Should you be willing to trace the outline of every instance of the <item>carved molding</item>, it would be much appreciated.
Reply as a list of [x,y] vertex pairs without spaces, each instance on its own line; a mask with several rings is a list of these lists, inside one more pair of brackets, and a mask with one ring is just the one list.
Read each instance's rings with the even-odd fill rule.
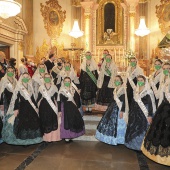
[[158,17],[159,27],[160,28],[162,33],[165,34],[170,30],[170,1],[168,0],[161,0],[161,5],[157,6],[159,5],[156,5],[156,16]]
[[57,41],[57,39],[53,38],[50,41],[50,43],[46,43],[48,42],[44,39],[42,44],[41,46],[37,46],[36,51],[35,57],[35,61],[36,63],[40,63],[42,57],[44,57],[48,58],[48,55],[51,53],[53,53],[57,55],[57,57],[63,57],[67,58],[68,56],[67,52],[63,50],[64,48],[64,44],[62,43],[63,44],[59,44]]
[[41,8],[40,10],[42,15],[44,19],[43,18],[44,23],[44,27],[47,31],[47,34],[52,38],[56,38],[54,37],[60,36],[61,32],[62,32],[63,24],[66,18],[66,10],[62,11],[62,7],[59,5],[58,0],[48,0],[50,1],[46,1],[46,5],[40,4]]
[[26,34],[28,33],[27,27],[26,26],[23,20],[23,19],[18,16],[16,16],[14,22],[18,27],[19,28]]
[[97,34],[97,45],[104,45],[105,41],[104,43],[104,6],[108,3],[113,3],[115,6],[115,33],[118,35],[114,36],[114,44],[111,45],[123,44],[123,7],[121,5],[121,1],[119,0],[102,0],[99,2],[99,6],[97,12],[97,30],[96,28]]

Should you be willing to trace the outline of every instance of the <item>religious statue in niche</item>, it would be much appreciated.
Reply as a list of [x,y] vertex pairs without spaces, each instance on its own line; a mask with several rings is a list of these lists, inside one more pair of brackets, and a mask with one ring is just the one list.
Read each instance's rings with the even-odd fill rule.
[[114,36],[118,34],[116,33],[115,32],[115,5],[112,3],[107,3],[104,8],[104,40],[105,44],[114,44]]
[[102,45],[108,45],[110,46],[119,45],[117,44],[122,45],[123,43],[123,16],[124,18],[123,8],[121,5],[121,1],[119,0],[100,0],[99,2],[99,6],[97,10],[96,25],[96,30],[97,34],[96,35],[97,45],[101,46]]

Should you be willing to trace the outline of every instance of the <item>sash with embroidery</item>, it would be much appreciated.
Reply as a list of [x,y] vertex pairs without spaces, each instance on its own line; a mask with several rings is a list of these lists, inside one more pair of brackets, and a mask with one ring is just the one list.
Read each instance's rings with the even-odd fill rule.
[[75,89],[78,94],[79,94],[78,89],[74,83],[73,81],[72,83],[72,87]]
[[111,77],[112,74],[108,68],[105,68],[106,73]]
[[131,86],[133,90],[137,87],[136,86],[133,81],[133,79],[139,75],[141,73],[137,74],[138,73],[138,69],[140,68],[136,67],[136,69],[132,71],[134,72],[131,73],[131,77],[129,71],[127,74],[127,79],[128,79]]
[[91,72],[87,66],[86,67],[86,71],[89,76],[93,81],[96,85],[97,87],[97,80],[93,73]]
[[33,102],[31,101],[31,97],[27,90],[23,87],[21,89],[24,95],[24,98],[29,101],[30,104],[36,112],[38,115],[37,110],[37,109]]
[[[119,98],[119,97],[124,94],[124,91],[122,86],[116,93],[116,88],[114,91],[114,99],[116,102],[118,106],[119,110],[120,112],[122,107],[122,103]],[[125,110],[125,113],[123,114],[123,118],[127,124],[128,122],[128,111]]]
[[62,89],[61,91],[61,95],[62,94],[67,97],[68,97],[68,101],[72,101],[76,106],[76,104],[72,95],[67,89]]
[[156,84],[159,82],[160,78],[160,72],[154,79],[154,76],[155,74],[152,75],[149,80],[151,81],[149,81],[153,91],[156,98],[157,99],[159,99],[159,89],[157,89]]
[[148,111],[145,105],[144,104],[141,99],[140,94],[136,93],[134,96],[135,101],[136,101],[144,114],[147,119],[148,116]]
[[57,116],[58,114],[58,109],[53,102],[49,96],[47,90],[46,91],[45,87],[41,87],[40,90],[40,91],[42,95],[48,102],[51,107],[56,114]]
[[[119,108],[120,111],[122,107],[122,103],[119,98],[121,96],[120,95],[119,93],[120,91],[120,88],[117,92],[116,94],[116,89],[115,87],[114,94],[114,99],[116,102]],[[119,94],[119,97],[118,96],[117,94]],[[121,88],[121,90],[122,90],[122,89]]]

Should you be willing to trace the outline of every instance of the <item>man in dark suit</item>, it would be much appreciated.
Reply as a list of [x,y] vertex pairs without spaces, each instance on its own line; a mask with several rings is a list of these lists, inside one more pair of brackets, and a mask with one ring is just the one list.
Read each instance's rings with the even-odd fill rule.
[[46,65],[48,73],[50,73],[52,69],[54,66],[55,54],[50,54],[49,57],[50,58],[43,63]]

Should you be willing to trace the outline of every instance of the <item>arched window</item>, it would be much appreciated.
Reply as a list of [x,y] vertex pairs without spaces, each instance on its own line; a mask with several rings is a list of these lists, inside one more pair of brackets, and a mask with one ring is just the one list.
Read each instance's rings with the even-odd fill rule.
[[112,3],[107,3],[104,7],[104,32],[107,32],[107,29],[112,29],[114,33],[115,31],[115,5]]

